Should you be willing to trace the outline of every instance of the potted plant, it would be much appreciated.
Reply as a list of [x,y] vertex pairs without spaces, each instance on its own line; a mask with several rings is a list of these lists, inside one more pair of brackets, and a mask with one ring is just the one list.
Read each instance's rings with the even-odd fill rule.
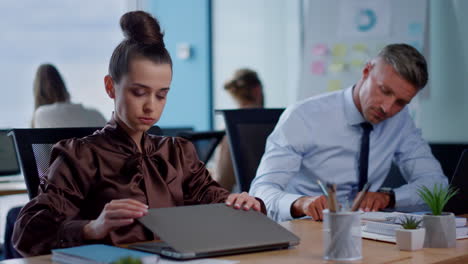
[[425,229],[420,227],[422,219],[420,220],[412,216],[405,216],[403,220],[402,220],[400,224],[402,228],[396,230],[396,244],[400,250],[412,251],[422,249],[423,247],[425,235]]
[[423,216],[423,224],[426,230],[424,245],[424,247],[431,248],[446,248],[455,247],[456,241],[456,232],[455,217],[453,213],[443,212],[443,209],[450,198],[451,198],[459,191],[450,186],[445,187],[441,184],[435,184],[432,189],[432,190],[425,186],[423,186],[418,190],[418,194],[429,207],[431,210],[432,214],[427,214]]

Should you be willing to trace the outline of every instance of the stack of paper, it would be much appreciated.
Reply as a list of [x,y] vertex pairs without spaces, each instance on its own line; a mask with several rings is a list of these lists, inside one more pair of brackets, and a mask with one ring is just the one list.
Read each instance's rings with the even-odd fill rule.
[[[422,219],[423,215],[421,214],[408,213],[392,212],[366,212],[361,215],[362,223],[362,237],[365,238],[389,242],[395,243],[395,231],[400,228],[400,224],[402,220],[406,216],[411,216],[417,219]],[[456,227],[456,239],[463,239],[468,238],[468,234],[467,219],[463,217],[455,217]]]

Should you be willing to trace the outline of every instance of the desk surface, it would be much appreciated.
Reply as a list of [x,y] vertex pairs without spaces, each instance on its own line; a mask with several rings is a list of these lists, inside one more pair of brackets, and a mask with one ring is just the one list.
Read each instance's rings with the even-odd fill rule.
[[[309,220],[296,220],[294,221],[282,223],[282,225],[293,232],[301,238],[301,243],[297,246],[291,249],[262,252],[220,257],[222,259],[238,260],[242,263],[254,263],[258,264],[265,263],[292,263],[296,264],[305,263],[309,264],[318,263],[329,263],[322,259],[323,252],[322,237],[322,224]],[[441,264],[454,263],[468,263],[468,239],[461,240],[457,240],[456,244],[456,248],[442,249],[423,249],[418,251],[410,252],[402,251],[398,250],[395,244],[380,242],[364,239],[363,242],[363,260],[351,263],[395,263],[400,264],[407,263],[418,264],[437,263]],[[38,257],[0,261],[0,264],[45,264],[52,263],[50,259],[50,254]]]
[[27,191],[26,186],[24,181],[19,181],[17,182],[1,182],[0,185],[0,196],[5,195],[17,194],[22,193],[27,193]]

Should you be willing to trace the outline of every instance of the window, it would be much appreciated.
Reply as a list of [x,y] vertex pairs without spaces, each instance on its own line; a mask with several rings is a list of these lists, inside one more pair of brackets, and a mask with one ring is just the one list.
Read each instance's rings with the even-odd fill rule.
[[0,127],[29,127],[34,109],[33,88],[34,75],[38,66],[43,63],[50,63],[55,65],[61,73],[67,87],[70,93],[72,102],[94,108],[102,112],[105,117],[109,118],[113,108],[113,103],[105,94],[103,77],[108,73],[108,65],[111,54],[116,45],[123,39],[119,24],[119,20],[122,14],[135,7],[138,1],[122,0],[101,0],[97,1],[89,0],[80,1],[64,0],[22,0],[20,1],[0,1]]

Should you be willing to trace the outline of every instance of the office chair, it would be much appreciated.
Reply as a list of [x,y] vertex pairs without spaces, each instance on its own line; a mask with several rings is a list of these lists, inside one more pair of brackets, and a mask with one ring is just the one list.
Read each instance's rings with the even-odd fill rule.
[[257,109],[216,110],[217,112],[222,113],[225,120],[226,128],[234,170],[237,182],[241,191],[249,191],[251,182],[255,176],[257,168],[264,153],[267,138],[273,130],[278,120],[284,109],[265,109],[259,108]]
[[[80,138],[94,133],[94,131],[103,129],[99,127],[79,127],[75,128],[44,128],[22,129],[14,129],[10,132],[14,139],[19,162],[23,173],[30,200],[38,194],[38,187],[40,183],[42,183],[49,165],[51,151],[54,144],[63,139],[75,138]],[[153,126],[147,133],[160,135],[161,131],[158,126]]]
[[199,159],[205,163],[209,161],[215,150],[217,146],[221,141],[225,135],[225,131],[210,131],[196,132],[184,131],[186,132],[181,132],[176,135],[183,138],[184,138],[192,142],[196,149]]
[[191,132],[195,131],[193,127],[190,127],[186,126],[188,127],[160,127],[162,135],[165,136],[173,136],[171,137],[177,136],[181,133],[186,132]]
[[[444,173],[450,182],[452,178],[457,165],[459,159],[464,149],[468,149],[468,143],[429,143],[432,153],[439,162],[441,166]],[[392,164],[390,171],[387,177],[382,186],[387,187],[396,188],[407,183],[407,182],[403,177],[398,167],[394,164]]]
[[444,173],[448,178],[450,183],[453,176],[458,163],[460,157],[464,150],[468,148],[468,143],[429,143],[432,152],[436,159],[440,162],[442,169]]
[[[439,161],[443,171],[447,178],[449,183],[451,183],[460,158],[464,150],[468,148],[468,143],[429,143],[433,156]],[[444,208],[444,211],[452,212],[456,214],[461,214],[468,213],[468,208],[466,205],[466,193],[458,191],[460,192],[451,199]],[[392,164],[391,169],[387,177],[382,186],[387,187],[396,188],[407,183],[407,182],[403,177],[399,169],[396,165]],[[458,185],[461,186],[468,186],[468,184],[461,182],[468,181],[465,177],[465,179],[457,179]]]

